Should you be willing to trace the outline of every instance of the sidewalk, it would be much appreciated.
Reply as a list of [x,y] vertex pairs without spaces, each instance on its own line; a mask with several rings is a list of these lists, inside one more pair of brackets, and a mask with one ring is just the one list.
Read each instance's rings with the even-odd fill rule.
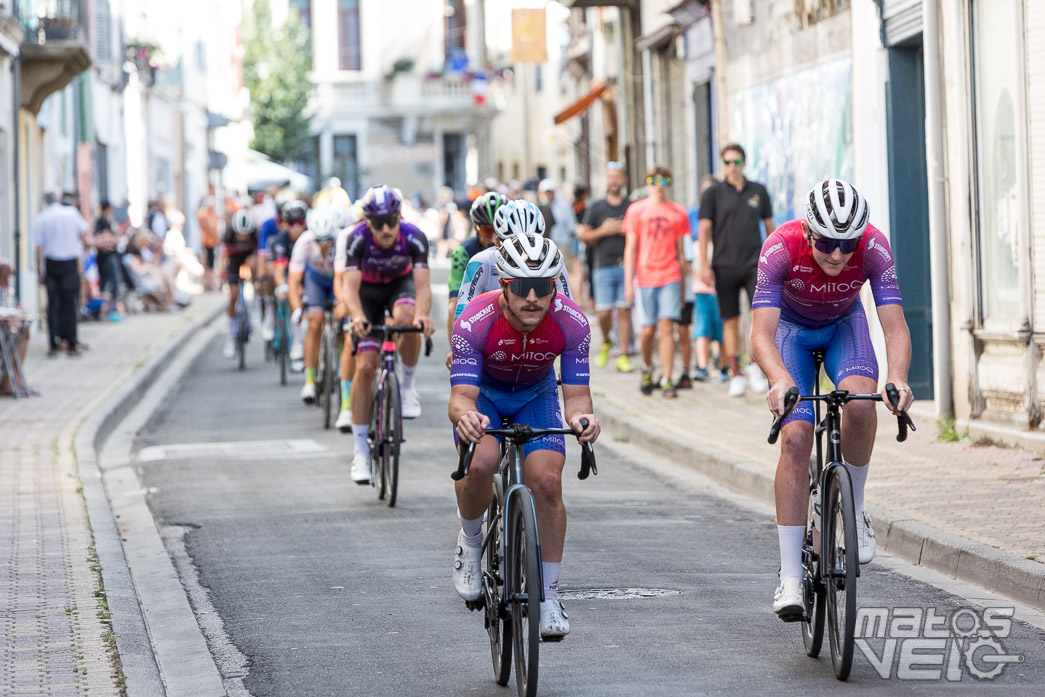
[[83,424],[115,406],[111,397],[134,380],[149,360],[214,313],[225,303],[219,294],[196,296],[190,307],[177,314],[141,314],[128,317],[122,324],[81,323],[80,337],[90,348],[80,357],[46,357],[46,331],[34,330],[25,366],[28,383],[42,395],[26,399],[0,398],[0,571],[0,591],[5,599],[0,610],[0,693],[23,695],[119,695],[123,681],[106,598],[101,591],[100,568],[87,512],[74,442]]
[[[941,443],[929,404],[916,406],[911,415],[918,428],[903,444],[896,441],[896,420],[883,408],[879,409],[879,431],[865,495],[880,548],[909,561],[987,588],[1045,610],[1045,485],[1045,459],[1028,451],[969,442]],[[679,392],[677,400],[664,399],[659,390],[646,397],[639,392],[639,370],[625,376],[614,370],[612,360],[606,368],[592,367],[591,384],[597,410],[607,436],[636,443],[704,473],[734,489],[768,503],[773,504],[773,479],[780,448],[766,443],[771,420],[764,395],[748,393],[744,398],[728,398],[726,384],[714,379]]]

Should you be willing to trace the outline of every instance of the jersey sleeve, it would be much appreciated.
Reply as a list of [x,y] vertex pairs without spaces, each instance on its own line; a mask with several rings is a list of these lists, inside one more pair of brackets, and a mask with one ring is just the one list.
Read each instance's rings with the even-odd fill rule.
[[751,305],[752,309],[780,307],[784,285],[787,280],[791,262],[789,250],[783,238],[778,232],[773,232],[763,244],[757,268],[757,285]]
[[556,279],[558,291],[568,298],[573,299],[572,290],[569,281],[569,275],[568,271],[564,265]]
[[864,272],[869,281],[876,306],[892,304],[902,305],[902,299],[898,284],[894,261],[890,246],[883,233],[876,229],[869,226],[867,246],[864,252],[863,265]]
[[289,263],[289,271],[292,273],[303,273],[306,269],[308,250],[312,243],[312,235],[306,231],[298,240],[294,247]]
[[481,339],[474,334],[472,325],[468,322],[462,322],[462,318],[458,317],[450,339],[452,353],[450,382],[451,386],[458,385],[468,385],[479,386],[483,365],[483,355],[481,343]]
[[483,261],[473,258],[467,265],[458,294],[458,302],[454,317],[459,317],[467,306],[470,301],[482,294],[486,286],[484,281],[490,272]]
[[345,253],[339,257],[343,260],[345,271],[361,271],[362,267],[363,252],[366,246],[364,236],[353,231],[346,239],[346,246]]
[[449,291],[449,298],[454,299],[458,297],[458,293],[462,283],[469,259],[468,252],[464,245],[459,245],[455,250],[452,256],[450,273],[447,284]]
[[427,237],[416,228],[412,228],[409,232],[407,240],[407,244],[411,257],[411,262],[414,268],[428,268],[429,248]]
[[335,273],[344,272],[347,267],[347,255],[348,241],[351,236],[351,228],[344,228],[338,235],[336,239],[335,246],[334,269]]
[[562,385],[588,385],[590,376],[589,355],[591,338],[590,327],[585,316],[572,301],[557,298],[555,304],[562,307],[563,312],[557,312],[556,316],[564,333],[564,347],[560,360]]

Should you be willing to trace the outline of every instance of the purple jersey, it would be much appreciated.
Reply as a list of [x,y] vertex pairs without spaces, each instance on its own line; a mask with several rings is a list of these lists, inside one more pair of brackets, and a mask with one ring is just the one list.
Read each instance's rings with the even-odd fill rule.
[[902,303],[891,250],[885,236],[871,224],[867,226],[858,248],[837,276],[828,276],[814,259],[800,221],[794,220],[784,224],[765,240],[759,257],[757,286],[751,308],[776,307],[781,309],[781,319],[792,324],[813,328],[823,327],[834,322],[844,315],[858,299],[861,288],[869,279],[876,306]]
[[378,246],[366,221],[358,224],[345,238],[343,252],[340,243],[336,258],[335,271],[361,271],[363,283],[386,284],[411,272],[413,268],[428,268],[428,239],[416,226],[405,222],[400,222],[400,234],[391,248],[385,249]]
[[498,290],[484,294],[469,304],[456,322],[451,340],[452,352],[451,385],[486,385],[508,392],[523,390],[539,383],[553,374],[555,358],[561,356],[562,384],[567,385],[587,385],[589,381],[589,350],[591,335],[586,317],[573,301],[558,293],[549,311],[535,329],[527,333],[519,332],[509,324],[500,306],[502,292]]

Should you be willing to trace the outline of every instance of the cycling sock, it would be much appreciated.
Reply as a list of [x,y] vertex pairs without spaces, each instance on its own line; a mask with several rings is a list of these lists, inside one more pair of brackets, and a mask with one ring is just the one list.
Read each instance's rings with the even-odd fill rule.
[[545,596],[546,600],[554,600],[558,598],[558,587],[559,579],[562,563],[561,562],[542,562],[542,572],[544,583]]
[[369,456],[370,448],[367,440],[369,424],[353,424],[353,433],[355,440],[354,454],[360,455]]
[[341,409],[346,409],[350,408],[350,396],[352,381],[350,380],[340,380],[341,390]]
[[463,518],[458,509],[458,516],[464,533],[465,543],[473,547],[479,547],[482,543],[482,533],[483,515],[475,519],[467,519]]
[[415,366],[410,366],[402,365],[402,372],[403,378],[402,383],[402,387],[404,390],[413,389]]
[[316,369],[314,368],[305,368],[305,380],[306,384],[315,384]]
[[802,552],[802,544],[805,533],[805,526],[788,526],[778,525],[778,539],[781,565],[780,576],[781,583],[787,579],[801,579],[803,575],[801,558]]
[[865,486],[868,474],[869,464],[862,467],[858,467],[846,462],[845,465],[851,477],[855,510],[858,515],[865,510],[865,500],[864,496]]

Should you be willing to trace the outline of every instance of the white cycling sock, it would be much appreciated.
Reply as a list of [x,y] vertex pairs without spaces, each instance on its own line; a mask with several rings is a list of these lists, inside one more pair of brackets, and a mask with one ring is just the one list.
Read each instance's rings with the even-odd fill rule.
[[473,547],[481,546],[482,542],[482,533],[483,515],[475,519],[464,519],[458,509],[458,517],[461,523],[464,534],[466,544]]
[[369,424],[353,424],[353,433],[355,440],[355,454],[361,454],[368,457],[370,453],[370,448],[367,440]]
[[858,467],[846,462],[845,466],[851,477],[855,510],[858,515],[865,510],[865,499],[864,495],[866,482],[869,468],[869,464],[862,467]]
[[561,562],[542,562],[542,571],[544,582],[544,587],[546,600],[553,600],[558,598],[558,584],[562,563]]
[[402,382],[402,388],[405,390],[413,389],[414,379],[414,373],[417,366],[410,366],[402,365],[402,372],[403,377]]
[[778,538],[781,564],[780,577],[781,582],[787,579],[801,579],[803,575],[801,558],[802,550],[802,544],[805,532],[805,526],[788,526],[778,525]]

